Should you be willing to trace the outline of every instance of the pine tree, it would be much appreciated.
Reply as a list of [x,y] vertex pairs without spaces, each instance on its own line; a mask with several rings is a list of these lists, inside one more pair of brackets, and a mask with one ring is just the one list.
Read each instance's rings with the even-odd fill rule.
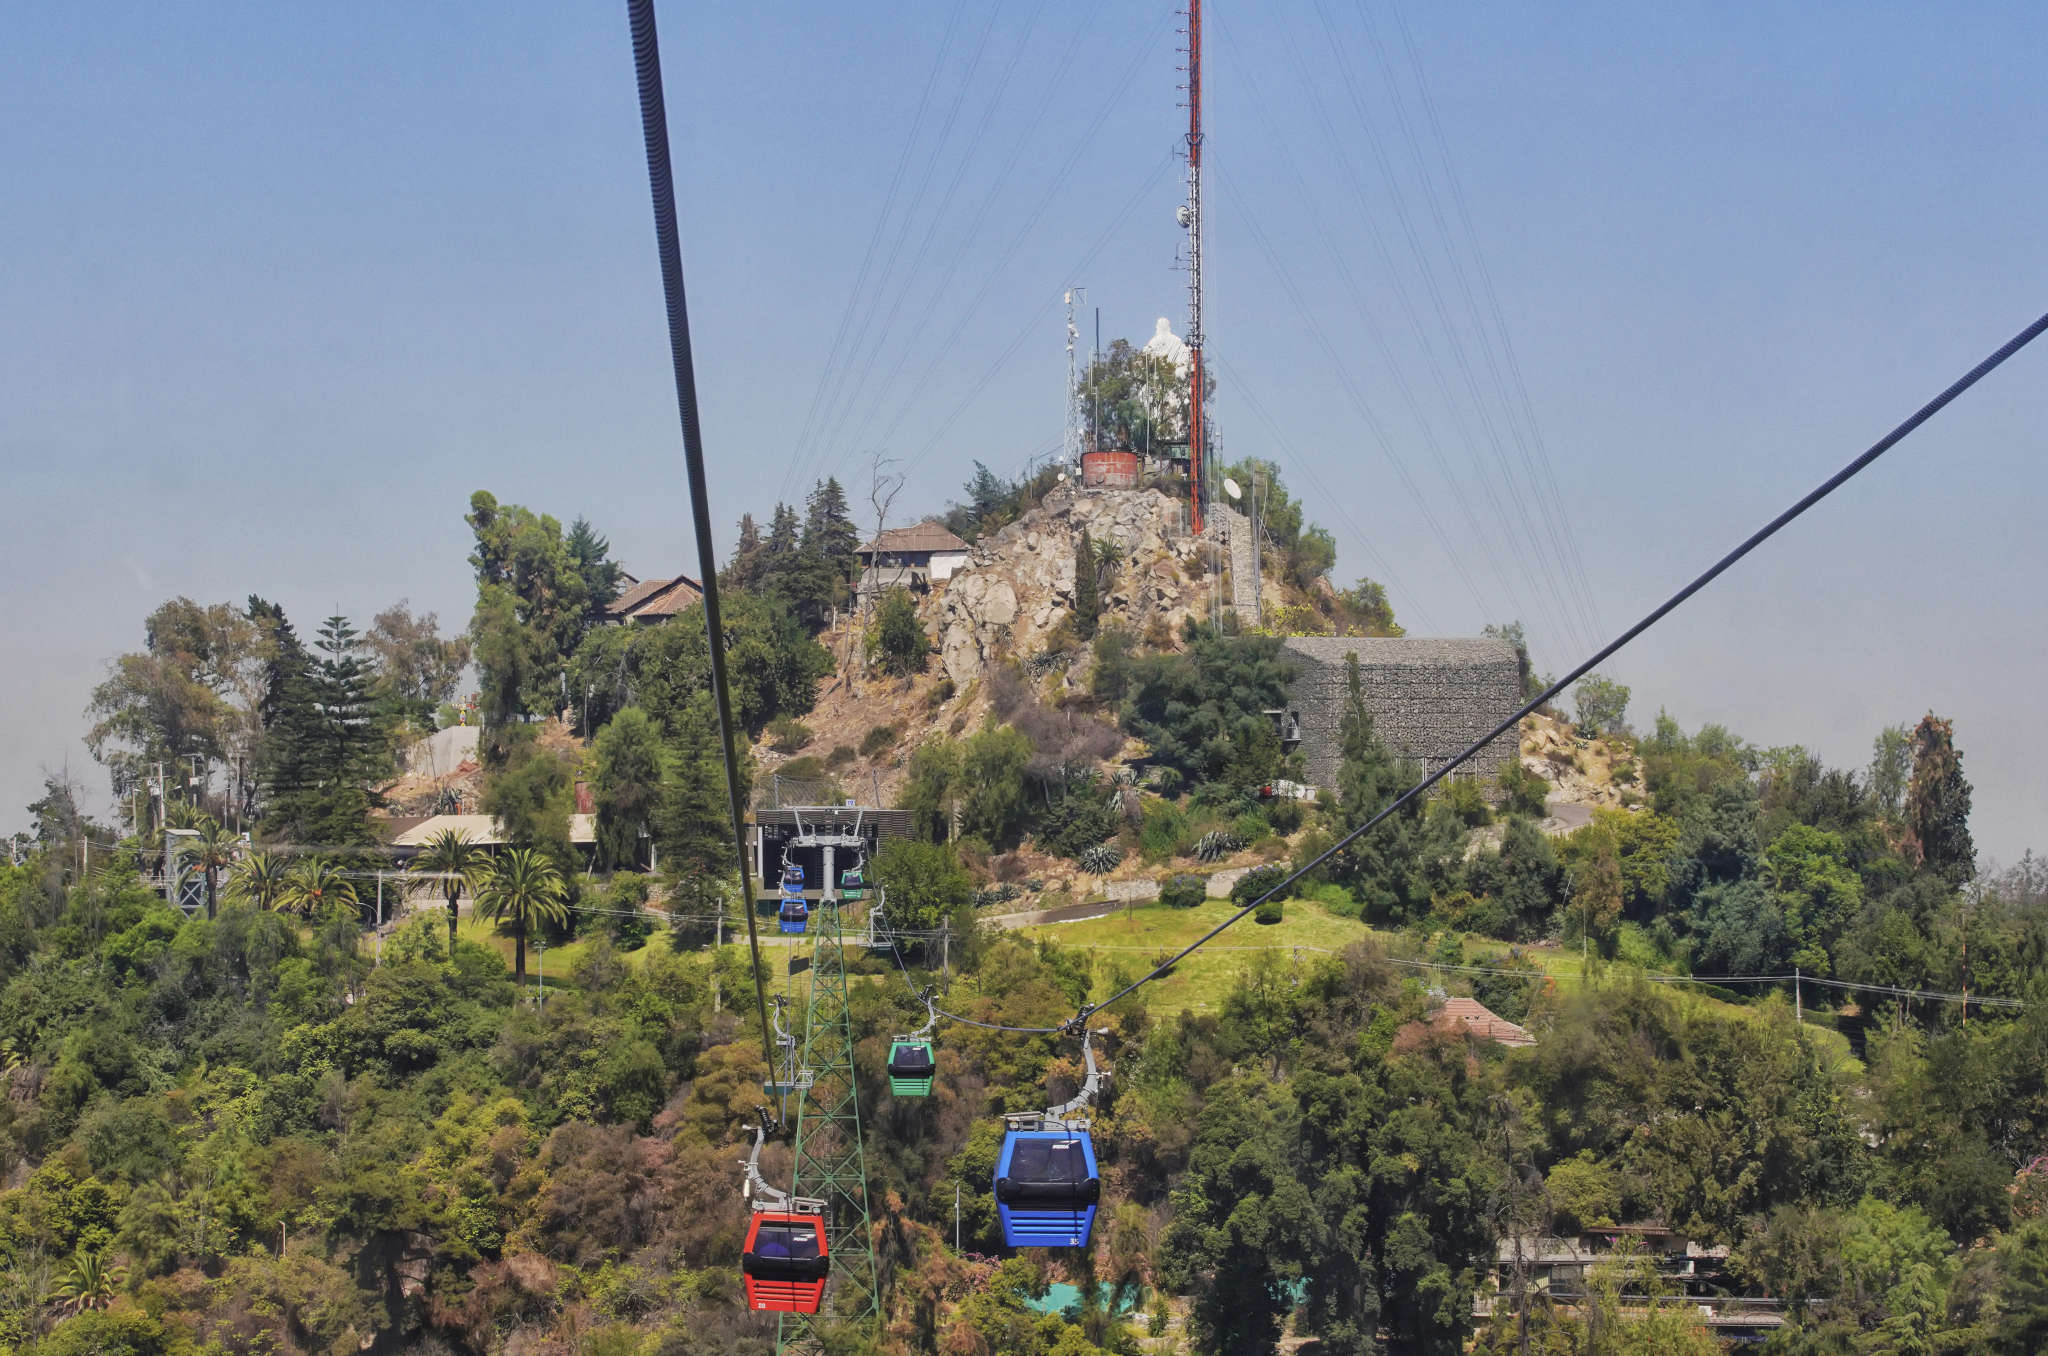
[[[1419,877],[1419,856],[1423,806],[1420,798],[1344,849],[1338,874],[1366,906],[1367,919],[1398,924],[1418,920],[1430,905],[1427,883]],[[1340,726],[1340,796],[1336,827],[1340,835],[1372,819],[1420,776],[1414,764],[1398,758],[1376,735],[1373,716],[1365,701],[1357,657],[1347,655],[1347,695]]]
[[1953,745],[1952,723],[1928,713],[1913,732],[1913,774],[1906,805],[1908,850],[1918,857],[1928,871],[1954,888],[1963,885],[1975,874],[1975,849],[1968,825],[1972,791],[1961,770],[1961,754]]
[[1075,635],[1083,641],[1092,640],[1097,631],[1101,610],[1094,552],[1089,532],[1084,526],[1080,533],[1075,555],[1075,579],[1073,613]]
[[730,562],[721,575],[721,586],[728,590],[754,591],[758,586],[767,564],[763,539],[758,526],[750,513],[745,513],[739,523],[736,543]]
[[346,618],[336,614],[324,623],[315,646],[321,656],[284,672],[277,717],[269,733],[266,778],[273,802],[264,825],[269,837],[321,844],[351,844],[375,841],[368,819],[370,784],[389,771],[384,729],[378,714],[368,665],[360,658],[361,640]]

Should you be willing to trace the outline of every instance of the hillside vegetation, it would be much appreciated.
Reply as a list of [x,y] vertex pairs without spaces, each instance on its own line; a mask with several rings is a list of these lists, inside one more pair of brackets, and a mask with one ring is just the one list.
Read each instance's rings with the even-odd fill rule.
[[[1459,779],[1335,855],[1196,960],[1090,1016],[1112,1075],[1093,1114],[1105,1191],[1092,1249],[1008,1253],[990,1194],[1002,1113],[1064,1101],[1081,1081],[1078,1044],[1054,1029],[1153,967],[1165,947],[1261,896],[1387,804],[1417,773],[1377,738],[1354,673],[1338,792],[1309,803],[1260,793],[1296,769],[1264,712],[1290,678],[1278,636],[1151,626],[1104,557],[1092,630],[1067,602],[1027,646],[991,633],[966,685],[884,611],[936,626],[944,598],[900,598],[840,631],[855,578],[845,495],[831,483],[741,534],[725,607],[750,783],[764,764],[821,782],[884,770],[914,829],[876,862],[895,945],[846,957],[882,1314],[829,1335],[828,1350],[934,1356],[1261,1355],[1311,1339],[1327,1353],[1693,1353],[1719,1349],[1670,1276],[1626,1251],[1590,1270],[1579,1297],[1495,1293],[1502,1239],[1661,1227],[1693,1241],[1714,1289],[1772,1301],[1772,1352],[2031,1353],[2048,1349],[2048,872],[1980,869],[1967,827],[1971,793],[1952,728],[1934,716],[1880,733],[1868,768],[1830,769],[1800,748],[1759,749],[1720,727],[1631,729],[1627,689],[1599,679],[1525,731],[1524,752],[1492,786]],[[774,1329],[741,1305],[739,1164],[765,1072],[730,858],[701,612],[631,629],[599,624],[619,579],[600,535],[478,494],[471,507],[478,609],[461,641],[381,617],[368,645],[336,617],[307,648],[274,606],[167,603],[92,702],[125,819],[94,825],[56,777],[0,879],[0,1345],[40,1354],[203,1352],[695,1353],[769,1351]],[[376,885],[397,748],[456,711],[454,647],[474,647],[483,803],[509,841],[475,860]],[[983,920],[1141,873],[1162,881],[1160,898],[1094,922],[1018,935]],[[921,1026],[926,985],[966,1022],[939,1022],[934,1095],[897,1100],[882,1073],[891,1035]],[[982,549],[1046,503],[1051,486],[976,483],[960,513]],[[817,749],[820,704],[856,687],[889,697],[887,733]],[[203,894],[188,916],[150,888],[170,828],[192,827]],[[1313,546],[1282,558],[1272,565],[1329,629],[1393,630],[1329,602]],[[1529,1031],[1533,1045],[1504,1047],[1441,1015],[1445,997],[1467,995]],[[153,802],[149,769],[180,758],[205,775]],[[570,841],[577,781],[595,803],[596,843]],[[411,910],[375,936],[377,886]],[[1557,802],[1593,806],[1585,826],[1560,834]],[[780,949],[768,982],[804,1001]],[[762,1160],[771,1182],[791,1171],[781,1141]],[[546,998],[526,967],[548,943]],[[1222,901],[1205,878],[1247,867]]]

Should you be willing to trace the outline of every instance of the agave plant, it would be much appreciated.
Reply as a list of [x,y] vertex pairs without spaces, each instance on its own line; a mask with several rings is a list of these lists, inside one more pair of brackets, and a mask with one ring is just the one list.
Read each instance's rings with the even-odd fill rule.
[[1085,849],[1080,855],[1078,860],[1082,869],[1093,874],[1104,874],[1115,869],[1123,860],[1123,851],[1114,841],[1106,841]]
[[54,1293],[62,1308],[75,1313],[109,1307],[120,1284],[126,1279],[126,1269],[116,1265],[109,1265],[104,1252],[94,1252],[81,1243],[60,1274]]
[[1215,830],[1203,836],[1198,842],[1195,849],[1196,856],[1205,863],[1213,861],[1241,850],[1245,846],[1242,838],[1230,830]]

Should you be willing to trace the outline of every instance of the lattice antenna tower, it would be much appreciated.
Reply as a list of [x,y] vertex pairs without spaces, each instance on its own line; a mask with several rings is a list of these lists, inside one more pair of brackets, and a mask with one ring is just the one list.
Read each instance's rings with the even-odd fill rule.
[[810,1080],[797,1105],[792,1194],[822,1199],[832,1274],[819,1315],[781,1314],[778,1323],[777,1352],[821,1353],[820,1323],[853,1324],[871,1322],[877,1311],[877,1284],[847,994],[838,864],[842,850],[861,862],[864,843],[858,818],[851,829],[830,819],[807,826],[800,810],[793,845],[822,848],[823,888],[809,922],[815,941],[801,1066]]
[[1202,37],[1201,0],[1188,0],[1186,38],[1186,88],[1189,125],[1185,143],[1188,172],[1188,200],[1178,211],[1179,222],[1188,231],[1189,316],[1187,334],[1190,391],[1188,416],[1190,527],[1197,535],[1203,531],[1208,469],[1205,449],[1202,213]]

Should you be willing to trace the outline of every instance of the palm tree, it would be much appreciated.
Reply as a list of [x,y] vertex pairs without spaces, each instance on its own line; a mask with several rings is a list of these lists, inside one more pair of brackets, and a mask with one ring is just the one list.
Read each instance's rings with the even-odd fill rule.
[[221,873],[233,865],[240,839],[209,817],[205,817],[198,826],[200,835],[191,855],[192,864],[204,873],[207,891],[207,915],[210,920],[216,917]]
[[526,939],[529,929],[542,922],[564,923],[568,915],[563,878],[552,862],[538,848],[511,849],[490,871],[476,894],[475,916],[502,920],[513,925],[515,945],[515,982],[523,984],[525,971]]
[[75,1313],[91,1309],[102,1309],[111,1306],[116,1287],[125,1279],[126,1268],[107,1265],[104,1252],[95,1252],[80,1244],[60,1275],[53,1292],[60,1301],[60,1307]]
[[[438,875],[432,886],[437,886],[447,905],[450,954],[452,957],[457,936],[459,898],[465,887],[476,896],[489,872],[489,858],[486,850],[471,840],[466,831],[450,828],[436,832],[427,839],[408,869]],[[433,888],[422,880],[419,884],[423,890]]]
[[260,909],[277,909],[288,887],[288,870],[284,860],[269,852],[256,851],[249,854],[240,864],[230,881],[227,892],[230,898],[245,901]]
[[309,918],[316,918],[335,904],[357,905],[358,900],[354,887],[342,874],[340,869],[325,857],[313,856],[300,861],[288,874],[285,889],[274,906],[280,910],[298,913]]

